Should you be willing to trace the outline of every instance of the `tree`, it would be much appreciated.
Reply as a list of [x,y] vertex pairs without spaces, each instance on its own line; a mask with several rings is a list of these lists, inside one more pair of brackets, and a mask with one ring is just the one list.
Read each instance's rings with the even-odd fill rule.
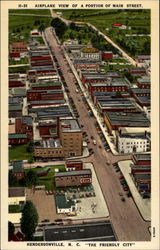
[[30,186],[35,185],[33,186],[37,185],[38,181],[38,178],[36,174],[33,170],[29,170],[26,176],[26,185],[28,186]]
[[25,240],[29,241],[33,240],[33,235],[38,224],[38,214],[36,209],[34,205],[31,201],[27,201],[22,211],[22,216],[20,222],[21,227],[21,231],[23,232],[25,236]]
[[53,26],[55,30],[56,34],[59,38],[62,38],[68,28],[66,24],[59,18],[54,18],[51,22],[51,26]]
[[12,171],[13,170],[9,170],[9,177],[8,175],[9,182],[9,186],[16,186],[17,184],[17,180]]
[[14,234],[15,228],[13,223],[9,221],[8,222],[8,234]]
[[40,32],[44,31],[45,27],[46,26],[42,23],[39,27],[39,29],[38,29]]
[[32,153],[34,150],[34,142],[31,140],[28,145],[26,149],[28,153]]

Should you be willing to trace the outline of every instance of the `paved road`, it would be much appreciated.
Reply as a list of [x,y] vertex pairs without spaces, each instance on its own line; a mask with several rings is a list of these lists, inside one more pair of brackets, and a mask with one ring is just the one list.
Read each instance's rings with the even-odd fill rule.
[[[118,194],[120,190],[123,191],[118,178],[118,173],[116,173],[112,165],[107,165],[106,161],[114,162],[120,159],[127,158],[124,156],[114,156],[106,152],[100,139],[98,135],[94,124],[96,121],[94,117],[89,117],[87,109],[85,105],[82,100],[80,93],[76,93],[76,87],[74,83],[75,80],[73,74],[68,72],[68,67],[66,62],[63,57],[61,49],[56,40],[52,32],[52,28],[47,28],[45,31],[46,38],[58,61],[69,89],[69,90],[79,114],[80,114],[79,121],[84,126],[83,130],[87,132],[89,140],[90,140],[89,147],[92,147],[94,150],[94,154],[88,158],[82,160],[88,162],[93,162],[97,176],[99,181],[106,201],[110,212],[110,217],[119,240],[122,241],[145,241],[150,240],[150,235],[148,231],[148,227],[150,226],[150,223],[144,222],[139,213],[136,206],[131,198],[126,198],[126,202],[122,202]],[[93,135],[97,142],[97,145],[93,145],[92,140],[89,138]],[[100,145],[103,148],[99,148]]]
[[[93,25],[91,23],[76,21],[73,23],[81,24],[85,24],[92,28],[94,30],[98,32],[98,34],[102,35],[106,41],[110,43],[113,46],[119,50],[124,58],[126,58],[131,64],[135,66],[142,67],[142,65],[137,63],[132,57],[131,57],[122,49],[112,40],[106,35],[100,31]],[[67,24],[72,23],[70,22],[74,22],[73,21],[65,19],[57,15],[57,13],[55,13],[52,9],[51,11],[51,16],[55,18],[56,17],[60,18],[61,20]]]

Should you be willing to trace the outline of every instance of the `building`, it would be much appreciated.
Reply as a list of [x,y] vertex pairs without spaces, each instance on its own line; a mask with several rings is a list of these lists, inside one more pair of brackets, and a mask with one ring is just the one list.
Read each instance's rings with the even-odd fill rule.
[[151,150],[150,130],[150,128],[119,128],[117,132],[116,133],[116,141],[118,152],[124,154],[128,153],[141,152],[146,152]]
[[109,60],[113,58],[113,52],[111,51],[105,51],[103,52],[102,53],[102,60]]
[[138,166],[143,165],[147,166],[145,165],[150,165],[151,163],[151,154],[149,153],[142,154],[136,153],[134,153],[132,157],[132,162],[133,160],[134,165],[140,165]]
[[22,165],[22,161],[14,161],[13,163],[13,167],[12,172],[14,176],[15,176],[17,180],[23,179],[25,176],[25,172]]
[[57,89],[61,89],[62,87],[60,82],[41,82],[43,83],[38,83],[32,84],[32,90],[48,90],[52,89],[50,90],[54,89],[52,90]]
[[95,82],[91,80],[90,79],[90,83],[89,80],[87,84],[88,86],[88,90],[91,94],[92,96],[92,92],[127,92],[129,86],[127,80],[123,78],[113,78],[111,79],[107,79],[104,81],[103,82],[99,81]]
[[148,172],[142,173],[139,172],[137,173],[132,174],[132,177],[135,184],[139,192],[143,194],[144,196],[144,193],[150,193],[151,191],[151,173]]
[[148,127],[150,126],[150,122],[144,113],[145,112],[136,111],[138,112],[105,112],[104,115],[104,120],[108,128],[110,134],[111,132],[112,134],[112,130],[118,130],[119,127],[140,127],[145,128],[143,127]]
[[70,213],[75,212],[77,206],[75,202],[73,201],[71,201],[67,200],[65,195],[64,194],[60,194],[55,196],[55,200],[57,212],[59,214],[66,214]]
[[83,169],[83,162],[81,161],[67,161],[66,164],[66,171],[78,171]]
[[15,52],[17,53],[11,53],[9,54],[9,58],[10,60],[19,61],[21,58],[20,52]]
[[11,52],[13,53],[20,52],[24,52],[28,51],[28,46],[26,42],[13,42],[10,47],[11,47]]
[[144,89],[148,88],[147,89],[151,87],[150,77],[146,76],[144,76],[142,77],[137,79],[137,84],[138,88],[142,88],[140,89],[146,88]]
[[26,134],[9,134],[9,145],[18,145],[27,144],[29,141],[29,139],[28,139]]
[[23,187],[10,187],[8,191],[8,205],[24,205],[26,200],[26,195],[25,188]]
[[84,60],[79,59],[75,59],[73,63],[76,70],[92,70],[90,69],[99,70],[100,68],[100,67],[99,63],[94,61],[95,60],[88,60],[88,59],[86,60],[82,59]]
[[44,228],[44,240],[47,241],[92,241],[90,242],[99,241],[117,241],[117,237],[110,221],[102,221],[100,222],[86,222],[83,224],[67,225],[59,226],[49,226]]
[[100,52],[97,48],[89,47],[84,47],[86,48],[82,48],[81,51],[81,58],[85,58],[95,60],[101,61],[101,56],[102,58],[101,54],[101,50]]
[[54,120],[46,122],[39,122],[38,126],[40,135],[42,139],[58,138],[59,134],[58,127],[58,123],[57,119]]
[[112,27],[116,27],[114,28],[118,27],[118,28],[122,26],[122,24],[120,23],[114,23],[113,22]]
[[136,58],[135,58],[138,63],[143,63],[145,61],[150,61],[151,60],[151,56],[149,55],[137,55]]
[[33,121],[31,116],[23,116],[19,118],[16,118],[15,121],[15,128],[16,134],[26,134],[28,139],[31,139],[29,140],[33,139]]
[[9,84],[9,88],[18,87],[24,87],[25,86],[25,82],[24,84],[21,80],[16,80],[18,81],[13,80],[11,81],[10,79]]
[[73,186],[77,186],[90,185],[92,182],[92,173],[90,169],[85,169],[77,171],[73,171],[59,172],[55,173],[55,183],[56,187],[62,187]]
[[[19,224],[22,215],[21,210],[25,204],[26,200],[26,195],[25,188],[23,187],[10,187],[8,190],[8,207],[9,205],[8,211],[9,209],[8,217],[8,221],[10,221],[14,224]],[[15,209],[19,211],[17,211],[15,213]]]
[[134,68],[130,68],[126,71],[129,73],[135,76],[140,75],[141,76],[142,75],[146,75],[146,69],[142,67],[136,67]]
[[115,112],[127,112],[136,111],[137,109],[136,104],[135,106],[135,101],[130,98],[131,99],[119,98],[110,98],[112,99],[107,98],[105,99],[97,100],[97,106],[101,113],[102,112],[110,111]]
[[[40,158],[46,158],[65,157],[69,157],[78,156],[82,155],[82,131],[76,119],[60,119],[60,120],[55,131],[55,126],[48,127],[45,131],[51,133],[53,128],[53,137],[57,135],[54,133],[58,133],[58,137],[57,139],[53,139],[45,140],[40,141],[40,145],[35,146],[35,157]],[[41,132],[42,134],[42,129]],[[48,134],[47,137],[48,139]]]
[[49,90],[39,90],[31,89],[33,90],[28,90],[27,93],[27,101],[32,101],[49,100],[62,100],[64,99],[64,95],[62,90],[61,89]]

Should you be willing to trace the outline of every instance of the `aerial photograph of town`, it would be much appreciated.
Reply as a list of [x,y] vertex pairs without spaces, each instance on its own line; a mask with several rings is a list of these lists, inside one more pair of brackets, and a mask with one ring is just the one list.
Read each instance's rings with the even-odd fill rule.
[[90,242],[151,241],[151,124],[150,120],[151,100],[151,9],[55,9],[8,9],[8,133],[8,234],[8,241],[42,241],[63,242],[67,241]]

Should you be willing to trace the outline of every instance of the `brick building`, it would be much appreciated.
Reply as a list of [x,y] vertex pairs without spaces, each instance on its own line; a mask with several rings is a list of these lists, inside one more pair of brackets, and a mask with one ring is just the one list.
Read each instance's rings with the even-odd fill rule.
[[146,76],[144,76],[142,77],[137,79],[137,84],[138,88],[145,89],[143,88],[147,89],[151,87],[150,77]]
[[62,87],[61,83],[59,82],[44,82],[40,83],[32,84],[32,90],[48,90],[57,89],[61,89]]
[[62,90],[61,89],[49,90],[39,90],[31,89],[33,90],[28,90],[27,93],[27,101],[32,101],[49,100],[62,100],[64,99],[64,95]]
[[9,134],[9,145],[18,145],[27,144],[29,140],[30,139],[28,139],[26,134]]
[[[58,139],[54,139],[44,140],[40,141],[40,145],[36,146],[35,149],[35,157],[40,158],[46,158],[65,157],[69,157],[78,156],[82,155],[82,131],[76,119],[60,119],[58,127],[57,126],[58,132]],[[51,131],[51,128],[49,128],[49,131]]]
[[106,51],[102,52],[102,59],[105,60],[109,60],[113,58],[113,52],[111,51]]
[[74,170],[78,171],[83,169],[83,162],[81,161],[67,161],[66,164],[66,170],[69,171],[76,171]]
[[28,51],[28,46],[26,42],[13,42],[10,47],[11,47],[11,52],[13,53],[20,52],[24,52]]
[[76,186],[90,185],[92,182],[92,173],[90,169],[85,169],[77,171],[73,171],[61,172],[55,173],[55,183],[56,187]]
[[102,58],[101,54],[101,50],[100,52],[97,48],[89,47],[84,47],[86,48],[82,48],[81,51],[81,58],[85,58],[95,60],[100,60],[101,62],[101,56]]
[[28,139],[31,139],[29,140],[33,139],[33,124],[32,117],[30,116],[23,116],[19,118],[16,118],[15,122],[15,126],[16,134],[26,134]]

